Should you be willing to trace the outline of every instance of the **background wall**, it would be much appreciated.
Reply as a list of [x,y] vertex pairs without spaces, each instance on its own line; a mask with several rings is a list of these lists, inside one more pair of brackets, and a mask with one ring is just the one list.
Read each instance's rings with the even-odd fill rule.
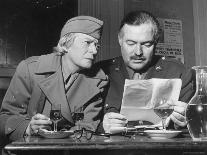
[[157,17],[162,18],[177,19],[182,21],[183,47],[184,57],[184,61],[186,66],[189,67],[193,66],[195,63],[195,52],[194,54],[195,49],[194,32],[193,9],[192,0],[125,0],[125,13],[126,13],[133,10],[143,10],[143,9],[151,12]]
[[79,5],[78,8],[78,14],[81,15],[90,15],[98,18],[104,21],[104,27],[103,34],[101,42],[102,46],[101,47],[101,52],[99,52],[97,57],[97,61],[105,59],[107,59],[120,55],[118,42],[117,35],[118,30],[120,21],[122,18],[124,14],[124,0],[78,0]]
[[15,67],[21,60],[31,56],[44,54],[51,53],[52,47],[57,45],[57,41],[59,40],[59,35],[62,27],[68,19],[77,15],[78,6],[78,2],[75,0],[19,0],[21,1],[13,0],[0,0],[0,66],[5,67]]
[[44,54],[51,53],[53,46],[56,46],[59,38],[60,32],[62,27],[68,19],[77,15],[78,7],[78,0],[19,0],[21,1],[13,0],[0,0],[0,106],[3,97],[9,85],[11,78],[15,71],[17,64],[22,60],[26,58],[31,56]]
[[[98,56],[97,60],[109,59],[120,55],[120,51],[117,39],[117,34],[120,22],[124,14],[132,10],[143,9],[151,12],[158,17],[163,18],[178,19],[182,21],[183,27],[184,54],[185,60],[185,66],[190,67],[196,65],[207,65],[207,46],[206,42],[207,38],[207,0],[129,0],[61,0],[64,5],[62,5],[57,8],[46,9],[44,5],[40,6],[36,6],[33,2],[37,2],[39,0],[23,0],[20,2],[16,2],[16,0],[9,0],[5,1],[0,1],[0,49],[0,88],[6,89],[15,70],[15,66],[18,62],[27,57],[33,55],[39,55],[48,52],[57,41],[59,32],[62,26],[67,19],[76,15],[91,15],[101,19],[105,22],[103,34],[101,51]],[[58,2],[55,0],[46,0],[40,2]],[[12,43],[19,43],[19,47],[11,46]],[[15,39],[11,39],[12,35],[16,35]],[[10,79],[7,82],[6,79]]]
[[135,10],[146,10],[152,12],[156,16],[160,18],[178,19],[182,21],[183,30],[182,35],[183,33],[183,42],[185,65],[188,67],[195,65],[195,49],[194,30],[194,26],[193,9],[192,0],[133,0],[79,0],[79,10],[78,14],[85,14],[94,16],[99,18],[105,21],[104,33],[103,38],[103,44],[102,53],[98,55],[98,59],[107,59],[116,56],[120,55],[119,47],[117,40],[117,33],[119,25],[123,15],[130,11]]
[[207,0],[193,0],[193,4],[194,18],[194,27],[195,45],[195,53],[196,65],[206,65],[207,67]]

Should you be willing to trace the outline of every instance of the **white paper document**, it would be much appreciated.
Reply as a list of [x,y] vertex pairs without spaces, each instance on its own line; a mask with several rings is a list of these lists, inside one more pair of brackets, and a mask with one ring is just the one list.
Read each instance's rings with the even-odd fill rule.
[[179,98],[182,83],[181,79],[165,79],[151,78],[153,79],[145,80],[132,80],[126,79],[125,82],[121,109],[120,113],[126,116],[129,121],[140,120],[147,121],[151,122],[155,124],[161,121],[161,119],[154,113],[153,108],[154,103],[152,102],[154,101],[158,98],[164,98],[168,100],[172,100],[177,101]]

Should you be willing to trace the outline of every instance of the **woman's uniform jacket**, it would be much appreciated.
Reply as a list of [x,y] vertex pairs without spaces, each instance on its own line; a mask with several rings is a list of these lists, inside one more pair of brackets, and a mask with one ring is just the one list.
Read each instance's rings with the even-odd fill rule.
[[62,115],[73,127],[75,123],[72,118],[72,112],[74,112],[74,108],[84,107],[84,119],[83,123],[91,129],[95,131],[100,121],[100,114],[103,108],[103,102],[108,82],[108,79],[104,72],[98,68],[94,65],[90,70],[80,72],[77,78],[70,88],[68,98],[66,97],[61,68],[61,56],[55,53],[51,54],[29,58],[21,62],[18,66],[3,100],[0,115],[0,136],[7,136],[10,140],[14,140],[23,137],[25,131],[31,119],[31,117],[38,113],[42,113],[46,102],[50,104],[60,103],[62,104],[61,109]]
[[[187,102],[188,103],[191,98],[194,94],[194,82],[195,82],[193,77],[192,70],[187,70],[182,63],[181,63],[176,60],[163,57],[162,58],[157,56],[155,56],[153,60],[154,60],[149,68],[145,77],[145,79],[156,78],[170,79],[173,78],[180,78],[182,81],[182,86],[179,99],[181,101]],[[108,93],[106,97],[105,104],[104,113],[111,112],[115,112],[119,113],[121,107],[122,99],[124,88],[125,79],[129,79],[129,76],[126,67],[123,60],[121,56],[109,60],[105,60],[101,62],[100,63],[104,71],[108,76],[110,81],[110,85]]]

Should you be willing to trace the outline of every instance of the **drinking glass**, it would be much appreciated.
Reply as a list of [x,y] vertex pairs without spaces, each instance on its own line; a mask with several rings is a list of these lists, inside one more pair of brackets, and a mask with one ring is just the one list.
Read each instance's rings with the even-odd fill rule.
[[172,105],[168,104],[170,101],[164,98],[158,98],[160,99],[156,99],[156,101],[154,103],[154,107],[153,109],[156,114],[162,119],[162,122],[163,130],[166,130],[165,122],[167,117],[169,117],[172,113],[174,109],[174,107]]
[[78,129],[79,131],[81,129],[80,124],[81,120],[82,121],[84,117],[84,112],[83,107],[81,107],[77,109],[76,110],[76,106],[74,112],[73,116],[73,120],[77,123]]
[[50,118],[52,121],[54,126],[54,130],[52,131],[57,132],[57,125],[58,121],[60,121],[62,117],[61,112],[61,104],[52,104],[50,114]]
[[82,137],[84,137],[89,140],[90,139],[91,139],[93,132],[90,132],[92,131],[86,129],[80,125],[82,121],[84,118],[84,111],[83,107],[78,107],[80,108],[74,107],[74,110],[73,119],[75,122],[77,126],[77,128],[74,132],[76,138],[79,139]]

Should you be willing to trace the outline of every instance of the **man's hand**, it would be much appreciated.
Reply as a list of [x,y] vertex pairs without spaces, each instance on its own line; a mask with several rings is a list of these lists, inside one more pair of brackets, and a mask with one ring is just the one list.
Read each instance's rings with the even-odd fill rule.
[[126,125],[128,122],[126,118],[126,117],[121,114],[112,112],[108,112],[110,113],[106,113],[104,116],[103,123],[103,127],[106,133],[110,133],[110,129],[113,127],[122,127],[126,126]]
[[33,116],[26,130],[26,134],[28,135],[32,135],[37,133],[39,130],[40,129],[47,128],[53,123],[49,120],[51,119],[46,116],[41,114],[37,114]]
[[174,110],[172,114],[170,116],[171,119],[175,124],[176,125],[183,127],[186,126],[187,122],[186,121],[185,115],[185,111],[187,104],[187,103],[179,101],[172,101],[174,102],[170,102],[169,104],[174,106]]

